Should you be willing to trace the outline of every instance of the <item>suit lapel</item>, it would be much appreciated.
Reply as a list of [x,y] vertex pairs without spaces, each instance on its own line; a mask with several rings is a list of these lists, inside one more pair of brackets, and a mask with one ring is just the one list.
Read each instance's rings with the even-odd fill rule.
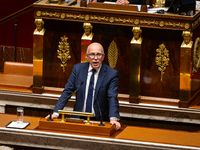
[[82,78],[84,82],[83,86],[81,87],[83,87],[82,90],[83,99],[85,99],[85,90],[87,79],[88,72],[89,64],[90,63],[85,63],[87,64],[85,65],[84,66],[81,70]]
[[96,93],[97,96],[99,91],[99,90],[101,86],[101,82],[102,83],[106,73],[106,68],[104,64],[102,62],[102,65],[99,73],[97,82],[95,91]]

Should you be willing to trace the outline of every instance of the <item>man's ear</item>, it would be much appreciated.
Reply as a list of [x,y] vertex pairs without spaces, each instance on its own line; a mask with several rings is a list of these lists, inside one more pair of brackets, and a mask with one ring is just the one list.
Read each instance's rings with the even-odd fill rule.
[[103,54],[103,57],[102,62],[104,60],[105,56],[105,54]]

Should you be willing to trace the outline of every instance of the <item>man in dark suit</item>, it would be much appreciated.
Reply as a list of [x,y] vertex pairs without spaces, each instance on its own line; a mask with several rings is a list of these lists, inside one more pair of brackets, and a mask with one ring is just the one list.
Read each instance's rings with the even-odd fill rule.
[[[63,102],[62,101],[76,90],[80,86],[79,90],[76,93],[76,102],[74,107],[74,111],[92,112],[95,114],[96,120],[100,120],[100,114],[97,102],[97,96],[98,98],[99,104],[102,114],[103,121],[110,121],[110,123],[115,125],[117,131],[121,126],[119,122],[118,122],[120,118],[118,109],[119,105],[117,98],[118,92],[118,72],[114,69],[111,68],[102,62],[105,56],[103,48],[101,44],[97,43],[93,43],[88,46],[87,51],[87,58],[88,62],[84,63],[75,64],[74,67],[63,92],[57,103],[58,104],[53,111],[52,118],[58,118],[58,110],[63,109],[67,103],[68,99]],[[91,85],[94,92],[91,97],[91,106],[88,105],[88,97],[89,89]],[[93,80],[94,78],[92,85],[90,80],[93,76]],[[82,81],[83,85],[79,86]],[[49,114],[48,116],[45,118],[49,118]]]

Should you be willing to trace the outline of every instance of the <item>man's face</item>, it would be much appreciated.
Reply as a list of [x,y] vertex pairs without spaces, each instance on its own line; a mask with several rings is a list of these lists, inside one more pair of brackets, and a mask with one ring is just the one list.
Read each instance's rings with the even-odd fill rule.
[[[88,51],[87,55],[87,59],[91,65],[93,67],[91,68],[97,69],[101,66],[103,59],[104,61],[105,54],[103,54],[103,53],[103,49],[101,45],[97,43],[94,43],[90,45]],[[94,58],[91,58],[90,54],[95,54]],[[99,55],[100,54],[101,54],[103,55]],[[98,55],[97,57],[97,53]]]

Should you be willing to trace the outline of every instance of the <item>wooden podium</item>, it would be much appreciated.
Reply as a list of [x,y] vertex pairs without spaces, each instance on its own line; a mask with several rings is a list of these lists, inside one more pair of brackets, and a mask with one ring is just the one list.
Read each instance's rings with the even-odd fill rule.
[[84,122],[80,123],[72,122],[61,122],[61,119],[56,119],[53,121],[48,121],[44,118],[41,118],[39,122],[39,129],[52,130],[62,131],[71,132],[82,133],[87,134],[102,135],[106,136],[110,136],[116,131],[114,127],[114,126],[107,122],[103,123],[106,125],[104,126],[98,126],[99,122],[95,121],[91,121],[91,125],[84,124],[86,123]]

